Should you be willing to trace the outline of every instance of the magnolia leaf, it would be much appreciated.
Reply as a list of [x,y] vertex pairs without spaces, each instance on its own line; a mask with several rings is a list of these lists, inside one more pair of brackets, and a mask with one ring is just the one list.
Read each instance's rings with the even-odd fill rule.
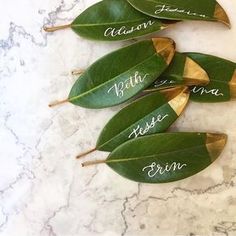
[[191,100],[198,102],[212,103],[217,102],[224,102],[229,101],[236,98],[236,63],[217,57],[209,55],[197,53],[186,53],[187,56],[191,58],[199,64],[208,74],[210,79],[210,83],[206,86],[193,86],[191,89],[191,97],[190,95]]
[[163,133],[161,134],[150,135],[131,140],[115,149],[108,157],[105,161],[85,162],[82,166],[86,166],[99,163],[105,163],[116,172],[124,177],[137,182],[150,183],[165,183],[180,180],[196,174],[207,167],[216,160],[222,151],[227,141],[227,136],[224,134],[198,133]]
[[127,0],[134,8],[150,16],[155,17],[160,19],[181,20],[197,20],[214,21],[218,21],[230,26],[229,18],[223,8],[214,0],[173,0]]
[[168,67],[174,55],[175,47],[173,40],[166,38],[155,38],[151,40],[145,40],[123,48],[109,54],[103,57],[90,66],[79,78],[75,83],[70,92],[69,98],[61,102],[57,102],[50,105],[52,106],[66,102],[70,102],[76,105],[88,108],[96,109],[114,106],[123,103],[134,96],[154,82],[157,77]]
[[161,91],[157,91],[140,98],[131,103],[115,115],[107,124],[102,131],[100,135],[95,148],[78,156],[77,158],[84,156],[89,153],[96,150],[105,151],[113,151],[117,147],[127,141],[138,137],[156,133],[163,132],[169,128],[172,124],[181,114],[187,104],[189,97],[189,90],[185,87],[181,87],[177,88],[174,88]]
[[133,139],[138,137],[156,133],[163,132],[168,129],[181,114],[188,102],[189,96],[189,90],[185,87],[181,87],[177,88],[171,89],[161,92],[155,92],[140,98],[121,110],[121,111],[112,118],[104,128],[97,142],[97,150],[106,151],[111,151],[128,140]]
[[89,39],[107,41],[125,40],[134,38],[162,30],[177,22],[163,21],[150,17],[136,10],[125,0],[103,0],[93,5],[80,14],[71,24],[64,26],[53,27],[51,28],[45,27],[45,30],[51,32],[61,29],[70,27],[74,32],[81,36]]
[[174,57],[170,65],[150,87],[146,89],[146,91],[163,89],[180,85],[192,86],[195,85],[207,85],[209,82],[209,78],[207,74],[200,65],[199,65],[189,57],[188,57],[184,54],[177,52],[176,52]]

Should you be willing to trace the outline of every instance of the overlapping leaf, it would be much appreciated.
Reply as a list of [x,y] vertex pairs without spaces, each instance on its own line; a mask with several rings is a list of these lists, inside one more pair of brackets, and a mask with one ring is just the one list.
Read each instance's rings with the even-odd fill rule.
[[197,20],[214,21],[218,21],[222,22],[227,25],[230,25],[230,23],[227,15],[223,8],[214,0],[173,0],[127,0],[133,7],[142,12],[150,16],[162,19],[183,20]]
[[128,140],[130,140],[142,136],[146,135],[165,131],[179,116],[182,112],[188,101],[189,93],[184,86],[179,88],[171,89],[161,92],[155,92],[150,94],[135,101],[124,108],[112,118],[104,128],[98,140],[96,149],[103,151],[111,151]]
[[146,15],[136,10],[125,0],[103,0],[93,5],[80,14],[71,24],[66,25],[62,26],[51,27],[45,27],[45,31],[52,32],[61,29],[68,28],[70,27],[74,32],[81,36],[89,39],[106,41],[110,41],[125,40],[134,38],[162,30],[171,25],[177,23],[174,21],[160,20]]
[[[227,137],[223,134],[195,133],[165,133],[161,134],[150,135],[129,141],[115,149],[108,157],[106,161],[100,161],[100,163],[105,163],[116,172],[124,177],[134,181],[146,183],[165,183],[180,180],[196,174],[210,165],[221,153],[226,143]],[[88,162],[83,164],[85,166],[95,163]]]
[[199,64],[208,74],[210,79],[210,83],[206,86],[196,86],[192,87],[191,92],[191,100],[198,102],[223,102],[231,100],[236,98],[236,63],[217,57],[209,55],[197,53],[186,53],[187,56],[191,58]]
[[171,39],[165,38],[154,38],[156,39],[142,41],[118,50],[107,55],[102,58],[89,67],[79,78],[74,85],[69,95],[68,101],[76,105],[88,108],[101,108],[113,106],[122,103],[126,101],[153,83],[158,76],[167,68],[174,55],[174,43]]
[[190,58],[188,57],[184,54],[177,52],[176,52],[174,57],[169,67],[160,76],[147,90],[154,90],[167,88],[176,86],[181,85],[191,86],[196,85],[207,85],[209,82],[209,78],[206,72],[194,61]]

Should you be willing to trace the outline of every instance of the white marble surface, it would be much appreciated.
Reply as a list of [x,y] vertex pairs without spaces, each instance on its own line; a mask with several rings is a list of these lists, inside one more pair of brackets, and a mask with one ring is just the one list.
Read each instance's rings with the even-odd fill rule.
[[[162,185],[150,185],[138,184],[122,178],[104,165],[83,169],[74,157],[80,152],[94,146],[100,130],[106,122],[120,107],[98,111],[85,110],[68,104],[54,109],[48,108],[47,104],[55,99],[66,97],[76,78],[70,75],[71,70],[77,68],[85,68],[101,56],[119,47],[125,43],[100,43],[86,40],[79,37],[70,30],[49,34],[44,33],[41,29],[44,24],[56,24],[67,23],[97,0],[46,0],[42,1],[30,0],[0,0],[0,13],[1,17],[0,34],[0,193],[0,236],[119,236],[192,236],[196,235],[207,236],[236,236],[236,116],[236,102],[209,105],[191,103],[184,114],[173,127],[172,130],[195,131],[221,131],[229,134],[229,142],[223,154],[213,165],[194,177],[179,182]],[[221,24],[188,22],[177,25],[161,34],[175,38],[179,50],[210,53],[236,61],[236,0],[219,0],[230,16],[232,27],[230,31]],[[106,154],[96,153],[90,158],[103,158]]]

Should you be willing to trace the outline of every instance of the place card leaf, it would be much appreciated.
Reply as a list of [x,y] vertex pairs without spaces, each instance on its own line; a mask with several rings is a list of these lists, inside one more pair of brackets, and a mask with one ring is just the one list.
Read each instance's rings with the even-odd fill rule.
[[163,21],[146,15],[136,10],[125,0],[104,0],[95,4],[88,8],[77,17],[71,24],[63,26],[51,27],[45,27],[45,31],[51,32],[62,29],[70,27],[73,31],[82,37],[94,40],[111,41],[132,39],[138,37],[162,30],[177,22],[172,21]]
[[72,104],[87,108],[96,109],[114,106],[122,103],[128,100],[153,83],[156,79],[169,65],[175,53],[175,45],[172,39],[166,38],[153,38],[155,39],[141,41],[113,52],[103,57],[90,66],[78,79],[72,88],[68,99],[49,105],[52,106],[67,102],[71,102]]
[[195,61],[208,73],[210,79],[210,83],[206,86],[193,86],[191,89],[191,95],[190,97],[192,101],[198,102],[211,103],[224,102],[229,101],[236,98],[236,63],[214,56],[205,54],[197,53],[186,53],[186,55]]
[[158,133],[163,132],[169,128],[181,114],[188,102],[189,98],[189,91],[187,87],[179,87],[161,91],[157,91],[142,97],[134,101],[125,107],[114,116],[106,125],[103,129],[99,137],[95,148],[87,152],[81,154],[76,158],[80,158],[96,150],[102,151],[106,151],[110,152],[120,145],[129,140],[133,139],[150,134]]
[[221,7],[217,1],[213,0],[172,0],[127,0],[134,8],[147,15],[161,19],[180,20],[195,20],[214,21],[218,21],[230,26],[230,22],[228,17],[226,13],[222,7]]
[[110,154],[106,160],[86,162],[81,165],[86,166],[102,163],[105,163],[117,173],[126,178],[137,182],[148,183],[165,183],[180,180],[194,175],[206,168],[218,158],[222,151],[227,141],[227,136],[224,134],[200,133],[164,133],[160,134],[150,135],[131,140],[118,147]]
[[170,65],[160,76],[151,86],[146,89],[146,91],[158,90],[176,86],[183,85],[187,86],[200,85],[207,85],[209,82],[209,78],[206,72],[202,67],[189,57],[186,55],[182,53],[176,52],[174,57]]

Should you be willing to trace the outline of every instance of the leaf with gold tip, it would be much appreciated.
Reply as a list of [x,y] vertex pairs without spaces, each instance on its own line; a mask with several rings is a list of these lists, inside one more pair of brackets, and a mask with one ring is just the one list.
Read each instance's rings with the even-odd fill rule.
[[208,74],[210,79],[210,83],[206,86],[196,86],[192,87],[191,92],[191,97],[190,95],[191,100],[198,102],[210,103],[223,102],[229,101],[236,98],[236,63],[217,57],[210,55],[198,53],[186,53],[187,56],[191,58],[203,68]]
[[148,183],[165,183],[180,180],[195,175],[213,163],[220,155],[227,141],[227,137],[225,134],[201,133],[164,133],[160,134],[150,135],[129,141],[115,149],[108,157],[106,160],[98,161],[86,162],[81,165],[86,166],[102,163],[105,163],[117,173],[124,177],[137,182]]
[[163,89],[180,85],[190,86],[197,85],[207,85],[209,82],[209,78],[207,74],[200,65],[199,65],[189,57],[182,53],[176,52],[174,57],[170,65],[151,86],[146,89],[146,91],[149,91]]
[[100,135],[95,148],[78,156],[77,158],[83,157],[83,156],[96,150],[103,151],[111,151],[120,145],[129,140],[133,139],[150,134],[158,133],[163,132],[169,128],[181,114],[188,102],[189,98],[189,91],[187,87],[179,87],[155,92],[147,95],[136,100],[124,108],[113,117],[107,124],[102,131]]
[[230,22],[228,17],[224,9],[220,6],[218,2],[214,0],[155,0],[127,0],[134,8],[147,15],[161,19],[180,20],[197,20],[214,21],[218,21],[230,26]]
[[134,38],[162,30],[175,23],[176,22],[172,22],[162,21],[157,19],[146,15],[141,13],[133,8],[126,0],[103,0],[93,5],[80,14],[71,24],[63,26],[51,27],[45,27],[45,31],[51,32],[55,31],[59,29],[70,28],[76,33],[81,36],[89,39],[107,41],[125,40]]
[[122,48],[103,57],[90,66],[77,80],[72,88],[68,99],[49,105],[52,106],[67,102],[71,102],[72,104],[88,108],[96,109],[114,106],[122,103],[128,100],[153,83],[158,76],[168,67],[175,53],[175,45],[174,41],[168,38],[153,38],[155,39],[141,41],[132,45]]

